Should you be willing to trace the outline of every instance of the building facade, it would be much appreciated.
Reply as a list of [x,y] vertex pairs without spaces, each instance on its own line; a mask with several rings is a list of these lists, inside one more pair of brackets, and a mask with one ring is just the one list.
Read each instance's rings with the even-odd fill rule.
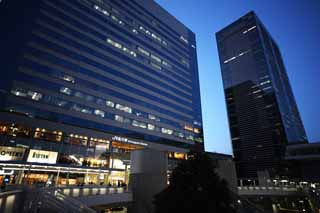
[[320,161],[320,142],[313,142],[308,144],[296,144],[287,146],[286,150],[286,154],[285,158],[288,163],[290,169],[292,178],[296,179],[300,181],[308,182],[310,183],[315,182],[320,183],[320,172],[318,168]]
[[127,174],[122,173],[130,167],[130,151],[145,148],[175,153],[182,153],[192,149],[203,150],[202,121],[195,38],[195,34],[163,9],[152,0],[78,0],[70,1],[32,0],[28,1],[4,0],[0,4],[2,32],[0,36],[2,77],[0,81],[0,132],[1,166],[4,170],[1,177],[10,183],[47,181],[59,184],[96,183],[112,183],[127,182]]
[[286,144],[303,143],[307,142],[307,138],[292,91],[280,51],[278,46],[254,12],[250,12],[220,31],[216,35],[225,94],[233,152],[236,161],[238,177],[257,177],[257,171],[268,171],[271,175],[275,175],[279,172],[281,160],[283,158]]

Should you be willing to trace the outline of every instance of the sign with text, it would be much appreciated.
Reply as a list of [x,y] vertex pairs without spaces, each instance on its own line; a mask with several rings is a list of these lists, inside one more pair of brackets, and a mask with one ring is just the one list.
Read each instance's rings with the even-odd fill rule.
[[0,161],[18,161],[23,159],[24,154],[25,150],[24,148],[14,147],[0,146]]
[[42,150],[38,150],[30,149],[30,151],[28,157],[27,162],[44,163],[51,164],[55,164],[57,160],[57,157],[58,153],[56,152],[46,151]]
[[128,143],[138,145],[144,146],[148,146],[148,144],[141,142],[132,140],[124,137],[118,136],[114,136],[113,135],[112,140],[120,142]]

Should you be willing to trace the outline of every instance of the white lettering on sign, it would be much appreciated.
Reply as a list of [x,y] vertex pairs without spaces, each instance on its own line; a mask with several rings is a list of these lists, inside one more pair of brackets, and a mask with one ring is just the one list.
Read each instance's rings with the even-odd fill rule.
[[28,157],[27,162],[44,163],[51,164],[55,164],[57,160],[57,156],[58,154],[59,153],[55,152],[40,150],[36,150],[30,149],[30,151]]
[[134,141],[130,139],[123,137],[118,136],[114,136],[113,135],[112,140],[120,142],[135,144],[135,145],[148,146],[148,144],[142,142],[136,141]]
[[24,148],[14,147],[12,147],[0,146],[0,160],[3,161],[13,161],[22,160],[25,150]]

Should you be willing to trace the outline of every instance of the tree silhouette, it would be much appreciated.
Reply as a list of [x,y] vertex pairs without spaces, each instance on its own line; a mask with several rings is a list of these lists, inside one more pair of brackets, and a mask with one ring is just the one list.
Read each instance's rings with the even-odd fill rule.
[[181,212],[210,213],[227,213],[235,212],[233,205],[233,196],[227,185],[227,182],[219,177],[215,171],[215,165],[212,159],[206,153],[191,153],[187,161],[182,161],[174,170],[170,179],[170,185],[160,193],[156,195],[154,200],[155,210],[156,213],[174,213]]

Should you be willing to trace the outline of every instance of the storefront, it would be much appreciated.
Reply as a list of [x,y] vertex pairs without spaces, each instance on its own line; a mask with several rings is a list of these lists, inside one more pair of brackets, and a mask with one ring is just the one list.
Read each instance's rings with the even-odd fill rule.
[[[33,148],[29,149],[29,144],[19,144],[19,138],[14,138],[16,147],[4,146],[0,146],[0,185],[4,181],[8,184],[32,184],[61,185],[94,184],[110,184],[114,186],[128,184],[130,169],[130,155],[131,151],[139,149],[144,149],[148,144],[138,141],[118,136],[111,136],[105,139],[100,139],[87,136],[72,134],[67,136],[68,141],[65,143],[66,137],[62,131],[54,131],[38,128],[32,133],[34,142],[37,143],[37,149]],[[22,128],[16,128],[16,125],[2,127],[7,132],[11,128],[15,133]],[[1,144],[10,144],[4,142]]]

